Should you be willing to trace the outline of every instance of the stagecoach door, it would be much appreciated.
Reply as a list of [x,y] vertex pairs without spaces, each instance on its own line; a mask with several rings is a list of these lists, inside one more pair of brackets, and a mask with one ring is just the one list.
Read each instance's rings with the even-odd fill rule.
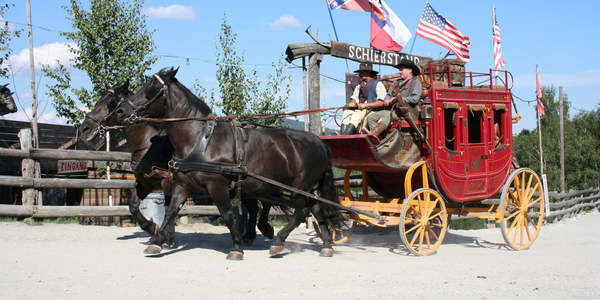
[[463,129],[466,138],[463,139],[464,145],[465,163],[464,167],[466,175],[465,196],[485,195],[487,191],[487,177],[490,141],[492,140],[489,130],[490,126],[490,122],[493,122],[493,116],[488,116],[489,114],[485,104],[466,104],[466,114]]

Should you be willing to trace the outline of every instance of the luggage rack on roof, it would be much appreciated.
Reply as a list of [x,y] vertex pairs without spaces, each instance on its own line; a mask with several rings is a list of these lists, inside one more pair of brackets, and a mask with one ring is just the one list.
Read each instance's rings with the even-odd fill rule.
[[[464,65],[450,64],[429,63],[425,66],[424,71],[421,76],[425,84],[434,88],[448,88],[471,89],[475,89],[479,90],[483,89],[508,91],[512,89],[514,80],[512,75],[509,71],[490,69],[487,73],[464,71]],[[501,85],[494,85],[494,77],[500,80]]]

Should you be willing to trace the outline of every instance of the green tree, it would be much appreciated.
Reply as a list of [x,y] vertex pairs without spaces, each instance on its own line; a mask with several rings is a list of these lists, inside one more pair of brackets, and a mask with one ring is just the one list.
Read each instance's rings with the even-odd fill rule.
[[[12,39],[16,37],[19,37],[22,31],[20,30],[12,31],[7,22],[0,26],[0,78],[8,79],[9,73],[9,69],[6,63],[8,58],[12,53],[12,49],[10,46]],[[0,20],[4,20],[5,12],[14,5],[8,4],[0,4]]]
[[[220,101],[215,100],[214,90],[210,91],[210,97],[204,97],[211,99],[211,106],[219,108],[223,114],[230,115],[266,114],[282,113],[286,108],[286,102],[291,92],[291,77],[286,72],[284,59],[280,58],[272,64],[272,71],[262,81],[255,69],[247,69],[245,57],[237,51],[237,35],[227,22],[226,14],[224,15],[216,45],[216,75],[218,83],[218,94]],[[256,120],[263,125],[281,125],[281,119]],[[208,95],[207,91],[196,81],[194,88],[198,95]]]
[[123,0],[91,0],[87,11],[78,0],[70,0],[69,5],[64,7],[75,31],[61,34],[76,45],[69,49],[76,57],[74,61],[74,67],[86,73],[91,83],[91,87],[85,87],[75,88],[71,87],[71,76],[69,70],[64,65],[60,64],[55,68],[43,67],[44,74],[55,82],[46,85],[48,89],[47,95],[52,99],[58,115],[67,119],[68,123],[78,125],[85,115],[85,111],[93,106],[106,92],[107,87],[129,80],[131,81],[130,88],[134,90],[143,82],[145,73],[156,60],[152,53],[155,47],[151,32],[146,28],[146,18],[141,11],[144,0],[127,1]]
[[[600,110],[588,112],[581,112],[573,118],[569,118],[571,105],[565,93],[564,99],[565,159],[565,178],[567,189],[581,189],[600,186],[600,152],[594,151],[600,147]],[[560,190],[560,140],[559,115],[560,105],[555,87],[544,87],[542,101],[545,107],[545,115],[541,120],[545,172],[547,176],[550,190]],[[539,147],[538,128],[530,131],[525,129],[514,138],[514,153],[521,167],[528,167],[539,173]]]

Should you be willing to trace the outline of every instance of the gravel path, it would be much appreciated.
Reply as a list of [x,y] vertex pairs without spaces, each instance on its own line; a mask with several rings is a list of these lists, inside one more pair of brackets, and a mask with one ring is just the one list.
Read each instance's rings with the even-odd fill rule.
[[600,298],[600,213],[594,212],[545,226],[530,250],[517,252],[506,249],[499,229],[466,230],[450,230],[436,254],[428,257],[409,256],[402,250],[397,230],[354,234],[348,244],[335,247],[336,253],[332,258],[319,258],[314,232],[302,226],[293,232],[282,255],[274,258],[268,257],[268,242],[261,237],[245,253],[244,261],[234,262],[224,260],[231,242],[226,228],[200,224],[177,226],[178,247],[159,257],[146,257],[141,254],[149,237],[137,228],[86,226],[74,224],[50,224],[31,226],[18,222],[0,222],[0,299],[115,299],[130,298],[175,299],[184,298],[241,299],[247,297],[262,299],[390,299],[422,297],[429,298],[443,298],[496,299],[522,297],[531,298]]

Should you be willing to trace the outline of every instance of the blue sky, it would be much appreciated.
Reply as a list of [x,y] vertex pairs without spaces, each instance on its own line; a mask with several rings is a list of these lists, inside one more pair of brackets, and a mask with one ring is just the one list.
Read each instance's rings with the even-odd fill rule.
[[[432,0],[430,5],[471,38],[471,62],[467,64],[467,71],[487,72],[492,63],[491,6],[495,3],[502,36],[503,55],[515,79],[514,94],[526,100],[534,100],[536,62],[540,65],[542,85],[563,86],[573,105],[572,115],[579,110],[595,109],[600,103],[600,64],[596,53],[600,47],[599,31],[595,21],[600,7],[600,1],[577,1],[575,5],[568,5],[563,1],[472,1],[460,0],[452,1]],[[299,1],[163,1],[146,1],[144,7],[148,16],[148,27],[155,30],[156,54],[189,57],[189,65],[185,59],[160,56],[152,71],[169,66],[179,66],[178,79],[190,88],[196,78],[206,87],[216,87],[215,64],[215,42],[225,12],[230,24],[239,37],[238,48],[245,56],[250,68],[256,68],[261,76],[265,76],[269,65],[283,54],[288,44],[311,41],[303,31],[309,24],[322,41],[335,39],[325,0]],[[58,59],[68,62],[69,54],[63,45],[67,42],[57,31],[72,31],[62,6],[68,2],[32,0],[32,23],[50,30],[34,28],[34,46],[36,50],[36,64],[41,62],[50,63]],[[336,9],[333,14],[340,41],[368,46],[370,14]],[[23,107],[31,108],[31,100],[27,55],[27,39],[25,34],[11,44],[15,54],[10,61],[15,76],[9,81],[11,89],[16,92]],[[386,0],[388,4],[412,32],[413,37],[402,52],[409,52],[425,1]],[[61,123],[45,95],[47,79],[36,68],[40,122]],[[290,67],[293,91],[288,103],[289,112],[303,108],[301,70]],[[341,106],[344,102],[344,88],[342,83],[326,79],[324,92],[327,106]],[[437,58],[447,52],[441,47],[417,36],[412,54]],[[342,80],[347,68],[344,60],[326,56],[321,68],[323,74]],[[524,118],[514,129],[535,128],[534,105],[517,101],[517,108]],[[5,15],[5,21],[26,23],[25,1],[14,1],[15,6]],[[79,87],[87,84],[85,74],[74,72],[73,86]],[[27,116],[22,112],[5,116],[5,118],[26,120]],[[384,66],[381,73],[391,73],[395,70]],[[25,29],[22,25],[10,22],[10,27]],[[349,71],[356,69],[357,63],[349,62]]]

